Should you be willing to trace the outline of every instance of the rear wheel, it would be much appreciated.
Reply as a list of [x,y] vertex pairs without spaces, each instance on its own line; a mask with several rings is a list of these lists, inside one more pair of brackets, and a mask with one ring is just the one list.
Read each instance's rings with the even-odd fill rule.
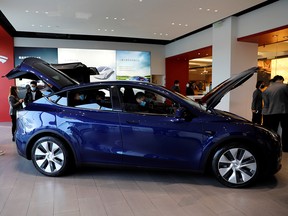
[[218,180],[224,185],[236,188],[249,186],[254,183],[257,178],[259,174],[259,167],[260,163],[255,152],[251,149],[244,145],[237,143],[227,146],[225,146],[218,150],[214,156],[212,163],[213,171]]
[[32,149],[32,160],[34,165],[38,171],[45,175],[54,177],[62,175],[68,171],[68,165],[70,161],[70,157],[68,152],[66,148],[60,140],[56,138],[47,136],[39,139],[36,142]]

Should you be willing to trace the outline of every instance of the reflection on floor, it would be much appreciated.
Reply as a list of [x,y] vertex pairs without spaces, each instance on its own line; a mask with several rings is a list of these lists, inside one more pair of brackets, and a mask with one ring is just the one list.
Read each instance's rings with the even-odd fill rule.
[[101,168],[83,168],[69,176],[58,178],[45,177],[37,172],[30,161],[24,159],[17,154],[15,144],[11,142],[10,129],[10,123],[0,123],[0,150],[5,150],[7,154],[0,156],[0,216],[33,216],[50,215],[59,216],[81,216],[85,215],[102,216],[194,216],[202,215],[207,216],[217,215],[226,216],[252,216],[256,215],[267,216],[288,216],[288,153],[283,154],[283,169],[271,179],[267,179],[252,188],[244,189],[230,189],[222,186],[213,177],[187,173],[164,172],[141,170]]

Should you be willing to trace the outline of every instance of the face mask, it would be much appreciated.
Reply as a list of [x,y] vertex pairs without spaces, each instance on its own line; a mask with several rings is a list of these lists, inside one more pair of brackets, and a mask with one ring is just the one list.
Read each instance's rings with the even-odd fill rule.
[[145,106],[146,104],[146,102],[145,101],[141,101],[140,104],[140,106]]
[[31,87],[31,90],[34,91],[36,90],[36,87]]
[[79,99],[83,101],[85,98],[85,96],[84,95],[80,95],[79,98]]

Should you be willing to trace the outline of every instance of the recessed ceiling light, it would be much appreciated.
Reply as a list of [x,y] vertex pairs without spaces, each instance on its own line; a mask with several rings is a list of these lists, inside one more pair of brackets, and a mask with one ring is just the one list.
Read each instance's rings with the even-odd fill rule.
[[114,20],[117,20],[117,17],[114,17]]
[[39,11],[35,11],[35,13],[39,13]]
[[208,9],[205,10],[210,11],[209,7]]
[[106,17],[106,19],[109,19],[109,17]]
[[29,10],[25,10],[26,14],[27,13],[31,12]]
[[199,10],[202,10],[202,8],[199,8]]
[[175,25],[174,21],[173,23],[170,24]]
[[219,11],[217,9],[213,11],[216,13]]

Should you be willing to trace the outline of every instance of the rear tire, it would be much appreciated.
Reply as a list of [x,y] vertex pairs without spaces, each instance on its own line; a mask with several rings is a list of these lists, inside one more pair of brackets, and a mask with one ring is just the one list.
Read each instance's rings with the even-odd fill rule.
[[236,188],[245,187],[249,186],[254,183],[257,179],[259,175],[260,166],[260,162],[256,154],[253,150],[242,144],[238,143],[234,143],[228,146],[224,146],[216,152],[213,158],[212,165],[213,171],[215,175],[219,182],[226,186]]
[[47,176],[55,177],[60,176],[64,174],[68,171],[68,167],[70,162],[70,156],[68,151],[63,143],[58,139],[53,137],[47,136],[48,137],[43,137],[36,141],[32,149],[32,155],[31,153],[33,163],[36,169],[41,173]]

